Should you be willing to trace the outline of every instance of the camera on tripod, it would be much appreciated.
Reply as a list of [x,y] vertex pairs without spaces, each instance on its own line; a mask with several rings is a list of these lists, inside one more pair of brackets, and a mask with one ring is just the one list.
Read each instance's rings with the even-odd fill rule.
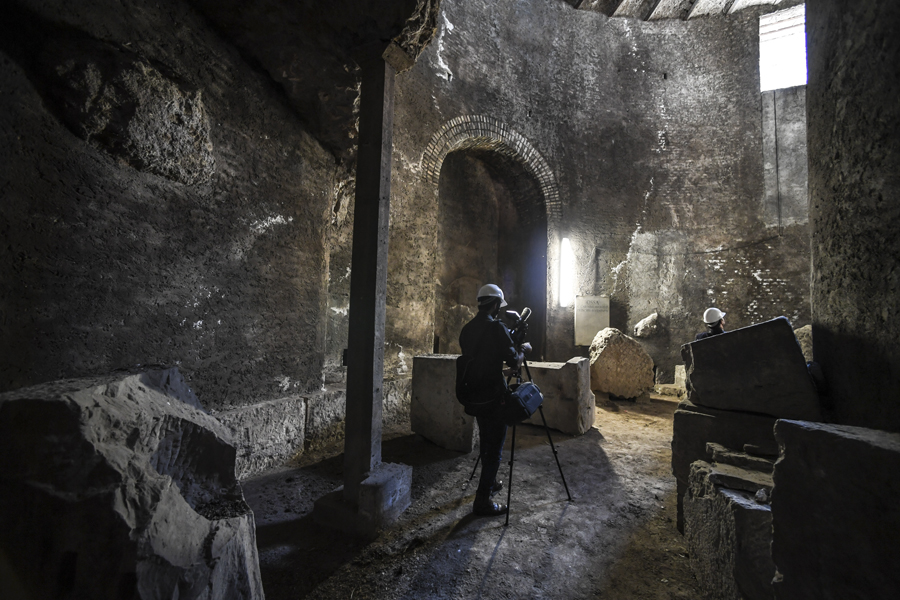
[[[512,438],[509,463],[510,467],[507,489],[507,507],[509,507],[511,502],[516,440],[516,425],[528,418],[538,410],[569,501],[572,500],[547,423],[543,410],[543,397],[538,387],[534,384],[527,361],[523,357],[519,366],[510,373],[506,384],[511,386],[499,406],[499,418],[507,425],[512,427]],[[505,311],[503,318],[518,352],[525,346],[528,326],[527,322],[532,313],[532,309],[525,307],[521,314],[513,310]],[[469,479],[473,478],[480,459],[479,455]],[[521,375],[523,365],[529,381],[523,381]],[[505,526],[509,524],[509,509],[507,508]],[[509,385],[514,377],[516,382]]]

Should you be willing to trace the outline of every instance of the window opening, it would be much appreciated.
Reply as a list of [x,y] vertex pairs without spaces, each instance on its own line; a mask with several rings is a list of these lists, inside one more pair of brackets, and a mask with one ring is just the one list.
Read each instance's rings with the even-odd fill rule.
[[561,307],[568,307],[574,303],[575,295],[575,264],[576,260],[569,238],[563,238],[561,243],[560,254],[560,281],[559,298]]
[[761,16],[759,29],[760,41],[760,78],[761,92],[806,85],[807,81],[805,14],[805,3],[791,8]]

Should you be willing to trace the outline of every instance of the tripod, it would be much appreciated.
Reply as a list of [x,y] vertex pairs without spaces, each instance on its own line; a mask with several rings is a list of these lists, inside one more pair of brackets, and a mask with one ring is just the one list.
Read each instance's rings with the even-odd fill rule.
[[[512,437],[509,463],[510,468],[507,486],[507,508],[505,526],[508,526],[509,521],[513,476],[513,471],[517,423],[512,424]],[[542,403],[538,407],[546,434],[560,474],[569,502],[573,501],[567,485],[561,465],[558,458],[558,452],[553,442],[543,411]],[[528,376],[529,381],[533,381],[527,361],[523,360],[523,365]],[[469,479],[470,482],[474,476],[480,461],[480,452]],[[516,372],[510,375],[508,382],[515,376],[521,384],[520,368]]]

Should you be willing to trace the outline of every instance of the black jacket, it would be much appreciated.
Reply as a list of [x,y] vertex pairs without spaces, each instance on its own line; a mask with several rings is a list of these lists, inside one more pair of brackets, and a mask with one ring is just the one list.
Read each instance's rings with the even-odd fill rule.
[[506,382],[502,372],[504,362],[511,367],[517,366],[518,355],[515,345],[505,324],[486,313],[480,311],[471,321],[464,326],[460,334],[460,344],[463,355],[474,358],[471,368],[473,372],[466,379],[487,394],[502,394],[506,389]]
[[699,340],[723,333],[724,333],[724,329],[721,325],[717,325],[717,326],[705,332],[700,333],[696,335],[695,340]]

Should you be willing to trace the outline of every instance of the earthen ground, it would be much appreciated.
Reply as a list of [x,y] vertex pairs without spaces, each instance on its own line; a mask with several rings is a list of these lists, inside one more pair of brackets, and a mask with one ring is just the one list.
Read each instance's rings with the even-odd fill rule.
[[[392,432],[383,444],[383,460],[413,465],[412,504],[397,524],[372,542],[355,541],[315,524],[311,516],[313,501],[341,484],[342,455],[339,448],[304,456],[293,466],[277,468],[244,483],[245,494],[256,516],[259,554],[266,597],[270,600],[294,599],[549,598],[556,600],[590,598],[631,599],[693,599],[703,597],[691,572],[683,539],[675,527],[675,482],[670,469],[672,420],[677,403],[657,395],[640,402],[604,402],[597,406],[595,428],[577,439],[551,432],[573,500],[568,502],[544,429],[525,425],[517,428],[512,505],[509,527],[504,526],[504,517],[477,518],[470,514],[475,485],[467,483],[477,454],[446,451],[409,432]],[[509,434],[501,472],[502,480],[508,481]]]

